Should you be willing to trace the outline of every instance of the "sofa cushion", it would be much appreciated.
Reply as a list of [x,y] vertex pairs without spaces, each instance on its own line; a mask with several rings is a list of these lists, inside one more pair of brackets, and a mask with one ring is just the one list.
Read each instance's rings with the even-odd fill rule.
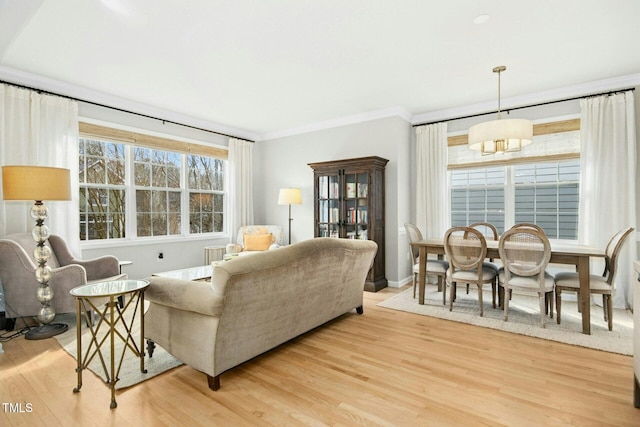
[[244,251],[261,251],[268,250],[272,244],[273,238],[271,232],[266,234],[246,234],[244,237]]

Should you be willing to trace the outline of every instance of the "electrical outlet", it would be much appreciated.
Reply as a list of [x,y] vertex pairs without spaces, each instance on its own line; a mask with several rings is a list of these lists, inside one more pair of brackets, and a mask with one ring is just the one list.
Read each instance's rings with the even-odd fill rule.
[[157,257],[158,262],[160,262],[164,260],[164,256],[163,252],[158,252]]

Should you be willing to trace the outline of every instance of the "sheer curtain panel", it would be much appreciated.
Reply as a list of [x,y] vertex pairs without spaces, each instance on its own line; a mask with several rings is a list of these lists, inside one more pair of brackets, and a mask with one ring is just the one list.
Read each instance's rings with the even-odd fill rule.
[[[617,232],[629,226],[636,227],[636,140],[634,102],[634,96],[632,90],[627,92],[606,96],[600,96],[581,100],[581,169],[580,196],[579,239],[582,243],[604,248],[611,237]],[[636,243],[634,237],[623,247],[618,260],[618,272],[616,276],[616,290],[613,301],[616,308],[631,308],[633,304],[633,284],[635,280],[632,263],[636,258]],[[599,274],[604,269],[603,264],[592,264],[592,274]]]
[[416,169],[417,173],[416,192],[416,224],[423,233],[425,239],[443,237],[450,224],[450,209],[447,176],[448,153],[447,128],[446,122],[422,126],[416,128]]
[[253,209],[253,183],[252,173],[253,165],[252,156],[253,144],[252,142],[231,138],[229,142],[229,171],[230,183],[229,187],[230,223],[231,241],[235,241],[238,228],[245,225],[253,225],[254,218]]
[[[62,202],[44,202],[50,212],[46,224],[53,234],[61,235],[68,244],[73,253],[80,254],[78,196],[78,118],[77,103],[62,97],[40,94],[34,91],[0,84],[0,165],[33,165],[58,167],[70,169],[72,201]],[[0,236],[21,232],[31,232],[35,222],[30,216],[29,211],[34,202],[8,202],[0,201]]]

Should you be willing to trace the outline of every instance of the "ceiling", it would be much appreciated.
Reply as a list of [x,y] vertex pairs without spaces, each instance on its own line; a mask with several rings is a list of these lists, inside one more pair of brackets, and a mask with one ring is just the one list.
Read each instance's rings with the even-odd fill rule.
[[[262,140],[345,118],[373,114],[399,114],[411,122],[432,112],[479,104],[497,106],[497,77],[491,70],[498,65],[508,66],[501,78],[502,100],[538,93],[554,94],[561,88],[640,74],[640,0],[546,0],[524,1],[502,0],[347,0],[188,0],[0,0],[0,67],[61,82],[94,94],[100,93],[161,111],[172,112]],[[479,24],[473,21],[480,15],[490,15],[487,22]]]

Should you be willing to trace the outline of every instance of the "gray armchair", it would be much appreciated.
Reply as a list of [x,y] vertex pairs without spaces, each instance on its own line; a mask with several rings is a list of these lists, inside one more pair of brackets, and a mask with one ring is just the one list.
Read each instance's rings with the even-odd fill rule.
[[[7,318],[37,316],[41,308],[41,304],[36,297],[36,292],[39,285],[35,277],[35,272],[37,265],[32,255],[37,245],[29,232],[9,235],[0,240],[0,278],[4,291],[5,310]],[[52,254],[46,264],[52,269],[52,276],[48,283],[53,290],[54,296],[51,304],[56,313],[75,312],[75,300],[69,293],[70,289],[88,283],[124,279],[128,275],[120,273],[119,262],[115,256],[105,256],[90,260],[79,260],[73,256],[62,238],[56,235],[51,235],[47,243],[51,249]]]

